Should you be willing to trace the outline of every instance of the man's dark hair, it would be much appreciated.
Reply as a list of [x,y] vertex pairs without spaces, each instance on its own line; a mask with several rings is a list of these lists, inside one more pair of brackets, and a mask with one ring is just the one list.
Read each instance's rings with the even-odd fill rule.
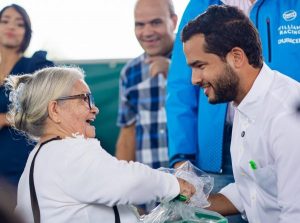
[[232,48],[237,47],[243,49],[248,59],[250,65],[256,68],[261,68],[263,64],[262,51],[261,44],[257,30],[247,16],[242,11],[235,7],[222,5],[223,6],[218,6],[214,5],[209,7],[207,11],[197,17],[186,25],[183,30],[181,38],[183,42],[187,41],[193,36],[197,34],[203,34],[205,39],[205,44],[204,48],[207,53],[212,53],[218,55],[221,59],[225,61],[226,55]]
[[28,48],[31,38],[32,34],[31,23],[29,16],[24,8],[16,4],[12,4],[3,8],[0,12],[0,21],[2,18],[3,14],[6,9],[11,8],[15,9],[22,17],[23,21],[24,21],[25,33],[24,38],[20,46],[19,51],[20,52],[24,53],[27,48]]

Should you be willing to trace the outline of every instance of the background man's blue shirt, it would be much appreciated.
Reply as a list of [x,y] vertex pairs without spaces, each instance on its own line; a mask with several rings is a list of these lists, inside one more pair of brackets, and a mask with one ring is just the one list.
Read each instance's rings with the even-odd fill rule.
[[[206,171],[219,173],[222,171],[223,133],[225,124],[226,110],[226,104],[210,105],[202,90],[198,87],[191,84],[191,71],[185,62],[185,58],[180,37],[181,31],[188,21],[194,18],[206,10],[208,6],[215,4],[222,4],[222,1],[210,0],[191,0],[188,5],[183,15],[176,38],[172,56],[172,62],[169,71],[167,89],[167,99],[166,104],[168,124],[170,165],[180,161],[188,159],[194,161],[197,166]],[[262,43],[264,61],[272,68],[279,71],[299,81],[300,81],[300,67],[299,63],[300,57],[300,5],[298,0],[257,0],[250,13],[250,17],[254,24],[258,29]]]

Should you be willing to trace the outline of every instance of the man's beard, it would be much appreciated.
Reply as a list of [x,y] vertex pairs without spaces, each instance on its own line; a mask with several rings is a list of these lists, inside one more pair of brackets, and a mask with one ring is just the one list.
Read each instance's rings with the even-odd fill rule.
[[215,94],[215,97],[210,99],[211,98],[208,99],[211,104],[225,103],[228,102],[235,100],[238,94],[239,82],[240,81],[238,76],[236,72],[231,68],[229,64],[225,64],[225,66],[223,70],[223,74],[219,75],[220,78],[213,83],[212,84],[213,89]]

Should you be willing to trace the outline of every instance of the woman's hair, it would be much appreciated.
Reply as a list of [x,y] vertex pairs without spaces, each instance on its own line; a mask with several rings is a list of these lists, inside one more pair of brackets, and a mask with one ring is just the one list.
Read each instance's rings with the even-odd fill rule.
[[9,8],[12,8],[16,10],[22,17],[24,23],[25,33],[23,40],[20,46],[19,51],[20,52],[24,53],[27,48],[28,48],[31,38],[32,34],[31,23],[29,16],[24,8],[16,4],[12,4],[3,8],[0,12],[0,21],[2,18],[2,16],[5,10]]
[[84,79],[84,72],[80,68],[72,67],[48,67],[40,70],[31,75],[27,74],[18,76],[10,75],[6,80],[5,86],[10,91],[9,98],[11,102],[9,108],[8,119],[15,128],[23,132],[32,139],[36,140],[43,135],[46,121],[48,114],[48,105],[50,101],[55,100],[60,97],[68,95],[71,91],[75,82],[78,80]]

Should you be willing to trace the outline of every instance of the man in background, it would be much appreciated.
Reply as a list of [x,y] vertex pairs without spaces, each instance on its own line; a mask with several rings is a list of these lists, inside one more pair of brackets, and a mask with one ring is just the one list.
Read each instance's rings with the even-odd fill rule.
[[[119,135],[116,148],[116,157],[121,160],[136,161],[146,164],[153,168],[168,167],[168,145],[165,106],[165,92],[167,76],[174,39],[174,32],[177,22],[177,16],[175,13],[172,0],[137,0],[134,11],[135,29],[136,38],[143,49],[144,53],[130,61],[126,64],[121,73],[119,85],[119,108],[117,124],[121,129]],[[148,211],[152,210],[155,203],[140,207]]]
[[117,124],[121,128],[116,148],[116,158],[124,160],[132,160],[141,162],[148,165],[153,168],[168,167],[168,157],[167,146],[168,146],[165,107],[165,89],[167,76],[174,39],[174,32],[177,22],[177,17],[174,10],[172,0],[137,0],[134,11],[135,27],[135,35],[144,52],[143,54],[128,62],[122,70],[120,78],[119,110]]

